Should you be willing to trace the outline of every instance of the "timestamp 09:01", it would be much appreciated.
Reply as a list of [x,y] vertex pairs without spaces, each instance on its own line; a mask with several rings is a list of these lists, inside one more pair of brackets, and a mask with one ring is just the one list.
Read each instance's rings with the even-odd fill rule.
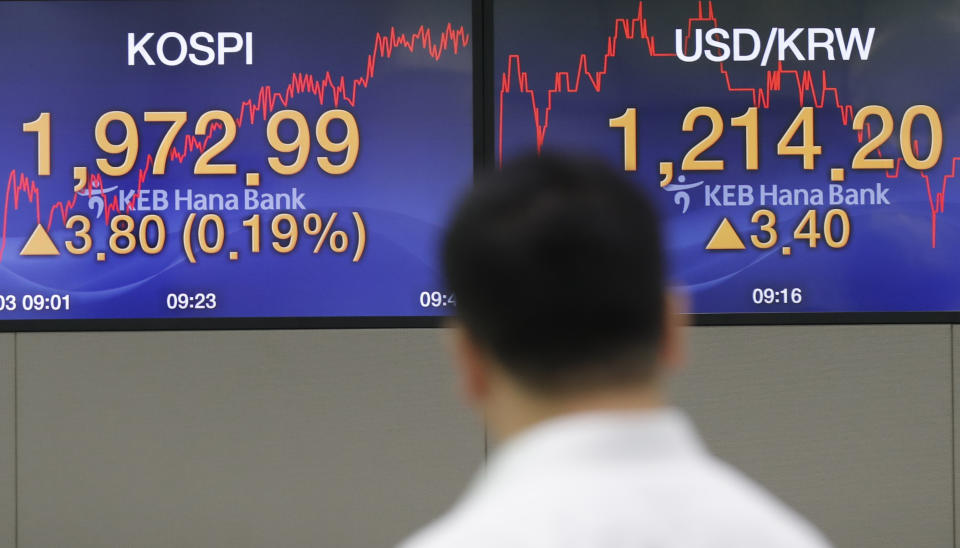
[[802,288],[783,288],[779,289],[769,288],[755,288],[752,292],[752,300],[754,304],[800,304],[803,300]]

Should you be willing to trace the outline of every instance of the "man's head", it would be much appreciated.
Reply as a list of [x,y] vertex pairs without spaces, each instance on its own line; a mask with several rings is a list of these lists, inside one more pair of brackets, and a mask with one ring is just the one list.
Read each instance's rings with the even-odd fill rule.
[[[551,157],[526,157],[480,179],[456,213],[444,242],[444,260],[448,286],[457,297],[458,354],[468,395],[490,415],[538,410],[543,415],[575,407],[605,406],[615,400],[629,401],[632,396],[652,393],[662,364],[674,358],[678,345],[671,306],[667,296],[659,227],[654,209],[641,193],[619,174],[599,164]],[[504,435],[516,429],[513,425],[536,420],[502,417]]]

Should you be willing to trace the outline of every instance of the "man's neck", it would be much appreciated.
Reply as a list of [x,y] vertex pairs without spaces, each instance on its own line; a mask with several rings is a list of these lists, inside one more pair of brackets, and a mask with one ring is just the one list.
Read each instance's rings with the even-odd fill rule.
[[666,405],[666,399],[658,383],[652,382],[647,384],[556,395],[532,394],[516,385],[503,389],[495,401],[491,402],[486,411],[488,425],[495,439],[505,441],[542,422],[562,416],[588,412],[605,412],[641,411],[661,408]]

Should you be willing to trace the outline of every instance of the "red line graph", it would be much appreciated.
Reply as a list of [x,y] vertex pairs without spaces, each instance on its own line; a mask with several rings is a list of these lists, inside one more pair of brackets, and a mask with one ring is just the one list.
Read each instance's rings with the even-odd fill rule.
[[[448,52],[456,55],[469,44],[470,37],[463,26],[455,27],[449,22],[435,42],[431,30],[422,26],[413,34],[398,33],[393,26],[387,34],[377,33],[362,76],[350,79],[342,75],[336,77],[328,70],[319,78],[310,74],[294,73],[289,84],[277,91],[268,85],[261,86],[255,96],[242,102],[236,117],[238,127],[266,120],[279,104],[285,108],[294,97],[307,94],[315,96],[321,106],[331,101],[336,108],[342,102],[354,107],[359,89],[367,88],[375,73],[378,60],[391,58],[395,49],[400,48],[415,52],[419,48],[437,62]],[[154,159],[149,153],[138,170],[137,189],[124,205],[116,194],[107,200],[103,192],[103,175],[92,171],[85,190],[75,194],[68,200],[55,202],[50,208],[46,223],[47,230],[51,229],[57,212],[65,223],[81,194],[90,197],[97,191],[104,197],[104,222],[109,223],[111,215],[122,210],[129,211],[133,208],[151,171]],[[18,211],[22,199],[35,206],[37,223],[42,223],[39,186],[24,173],[12,169],[9,174],[4,199],[2,230],[0,237],[0,262],[2,260],[7,238],[7,223],[11,205]],[[209,126],[205,136],[186,134],[179,147],[172,147],[168,158],[182,164],[191,154],[203,152],[214,133],[223,127],[216,121]]]
[[[642,39],[646,44],[646,50],[651,57],[676,57],[676,52],[657,51],[655,37],[648,32],[648,23],[643,11],[644,5],[640,0],[636,16],[631,18],[616,18],[612,34],[606,36],[606,49],[598,70],[591,70],[586,52],[579,55],[575,72],[555,71],[552,88],[539,91],[546,94],[545,106],[538,99],[538,92],[530,86],[528,73],[523,70],[520,54],[508,55],[507,68],[500,79],[498,125],[498,162],[503,162],[503,128],[505,95],[515,91],[529,95],[536,135],[537,152],[542,151],[550,121],[554,96],[558,94],[579,94],[584,81],[597,93],[601,93],[604,77],[608,74],[609,61],[618,55],[618,47],[623,40]],[[772,93],[794,88],[786,83],[794,79],[800,106],[805,106],[809,100],[816,109],[837,108],[843,125],[849,125],[854,113],[854,106],[842,102],[837,88],[829,85],[827,72],[823,69],[818,76],[811,70],[787,70],[780,61],[775,70],[767,70],[764,86],[758,87],[735,86],[723,63],[718,66],[728,92],[749,94],[754,107],[769,109]],[[952,171],[942,178],[940,190],[935,192],[928,173],[918,172],[926,185],[931,215],[931,246],[936,247],[936,232],[937,217],[944,209],[947,181],[956,177],[959,157],[952,157]],[[697,15],[688,19],[684,47],[686,47],[695,24],[708,24],[718,27],[712,0],[708,0],[704,11],[704,2],[699,0]],[[887,178],[899,178],[901,159],[897,157],[894,170],[885,174]],[[857,136],[862,142],[863,130]],[[869,136],[870,130],[869,123],[865,128]]]

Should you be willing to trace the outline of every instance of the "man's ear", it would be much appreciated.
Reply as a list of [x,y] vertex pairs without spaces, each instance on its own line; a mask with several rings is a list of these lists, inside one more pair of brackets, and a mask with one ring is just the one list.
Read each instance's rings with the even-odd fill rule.
[[665,369],[675,369],[680,367],[684,364],[686,357],[686,351],[685,328],[687,324],[684,314],[688,311],[689,303],[687,294],[679,288],[671,288],[665,293],[664,322],[664,329],[659,358]]
[[477,407],[481,407],[487,399],[490,391],[491,373],[489,360],[487,355],[461,323],[455,323],[451,330],[451,338],[453,354],[458,372],[460,390],[469,403]]

